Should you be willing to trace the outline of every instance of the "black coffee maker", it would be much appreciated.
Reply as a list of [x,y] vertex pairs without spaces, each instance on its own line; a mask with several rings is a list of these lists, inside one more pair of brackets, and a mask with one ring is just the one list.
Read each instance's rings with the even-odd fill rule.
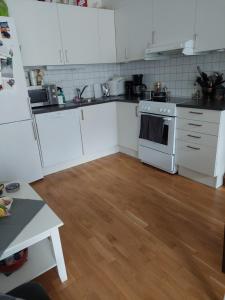
[[137,96],[141,96],[145,94],[147,90],[147,86],[144,84],[143,83],[143,74],[136,74],[134,75],[133,76],[133,94]]

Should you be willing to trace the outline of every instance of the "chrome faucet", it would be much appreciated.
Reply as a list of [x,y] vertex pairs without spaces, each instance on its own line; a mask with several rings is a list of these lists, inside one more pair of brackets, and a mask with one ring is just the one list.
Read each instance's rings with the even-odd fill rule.
[[84,99],[82,97],[82,96],[84,92],[88,86],[89,85],[85,85],[82,90],[79,88],[76,89],[77,93],[77,98],[80,100]]

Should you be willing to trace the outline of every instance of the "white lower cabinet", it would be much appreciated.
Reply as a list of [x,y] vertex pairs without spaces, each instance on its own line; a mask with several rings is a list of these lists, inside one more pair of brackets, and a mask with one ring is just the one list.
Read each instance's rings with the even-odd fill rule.
[[176,162],[178,166],[178,170],[179,174],[210,186],[217,187],[221,186],[223,182],[223,177],[225,169],[225,145],[224,141],[225,137],[225,112],[218,112],[207,110],[196,109],[194,110],[186,108],[178,108],[178,113],[176,141]]
[[68,110],[41,114],[36,115],[36,121],[39,137],[40,146],[42,157],[43,166],[45,170],[64,164],[74,162],[82,158],[82,144],[80,128],[80,119],[79,109]]
[[101,153],[105,153],[109,154],[110,150],[114,150],[117,145],[117,122],[116,103],[113,102],[84,107],[81,110],[81,128],[83,145],[84,155],[88,157],[97,156]]
[[117,104],[118,126],[118,143],[121,148],[122,152],[124,149],[124,151],[129,150],[137,152],[138,150],[138,139],[139,129],[138,108],[138,104],[129,103],[125,103],[119,102]]

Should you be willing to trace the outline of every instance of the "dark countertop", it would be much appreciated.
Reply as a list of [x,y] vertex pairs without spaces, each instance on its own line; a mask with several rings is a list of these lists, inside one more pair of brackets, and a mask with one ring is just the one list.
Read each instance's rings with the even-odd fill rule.
[[78,108],[88,106],[100,104],[104,103],[108,103],[116,101],[120,102],[131,103],[139,103],[139,101],[149,99],[149,94],[144,95],[146,96],[141,97],[133,96],[129,97],[127,96],[105,97],[97,99],[92,99],[89,103],[87,100],[83,100],[80,102],[76,103],[72,101],[70,101],[64,104],[60,105],[49,106],[43,107],[33,108],[33,110],[32,110],[34,114],[39,114],[53,112]]
[[225,100],[213,100],[205,99],[195,100],[189,99],[189,101],[187,100],[186,102],[177,104],[177,107],[201,109],[211,110],[220,111],[224,111],[225,109]]

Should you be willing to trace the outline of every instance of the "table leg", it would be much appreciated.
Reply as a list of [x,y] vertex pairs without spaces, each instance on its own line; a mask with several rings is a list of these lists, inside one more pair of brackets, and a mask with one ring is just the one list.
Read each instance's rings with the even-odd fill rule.
[[64,282],[68,279],[66,270],[64,258],[62,248],[60,237],[58,229],[54,229],[56,230],[52,230],[51,235],[52,244],[57,266],[58,273],[60,278],[62,282]]
[[224,229],[224,234],[223,247],[223,251],[222,266],[222,272],[225,273],[225,227]]

